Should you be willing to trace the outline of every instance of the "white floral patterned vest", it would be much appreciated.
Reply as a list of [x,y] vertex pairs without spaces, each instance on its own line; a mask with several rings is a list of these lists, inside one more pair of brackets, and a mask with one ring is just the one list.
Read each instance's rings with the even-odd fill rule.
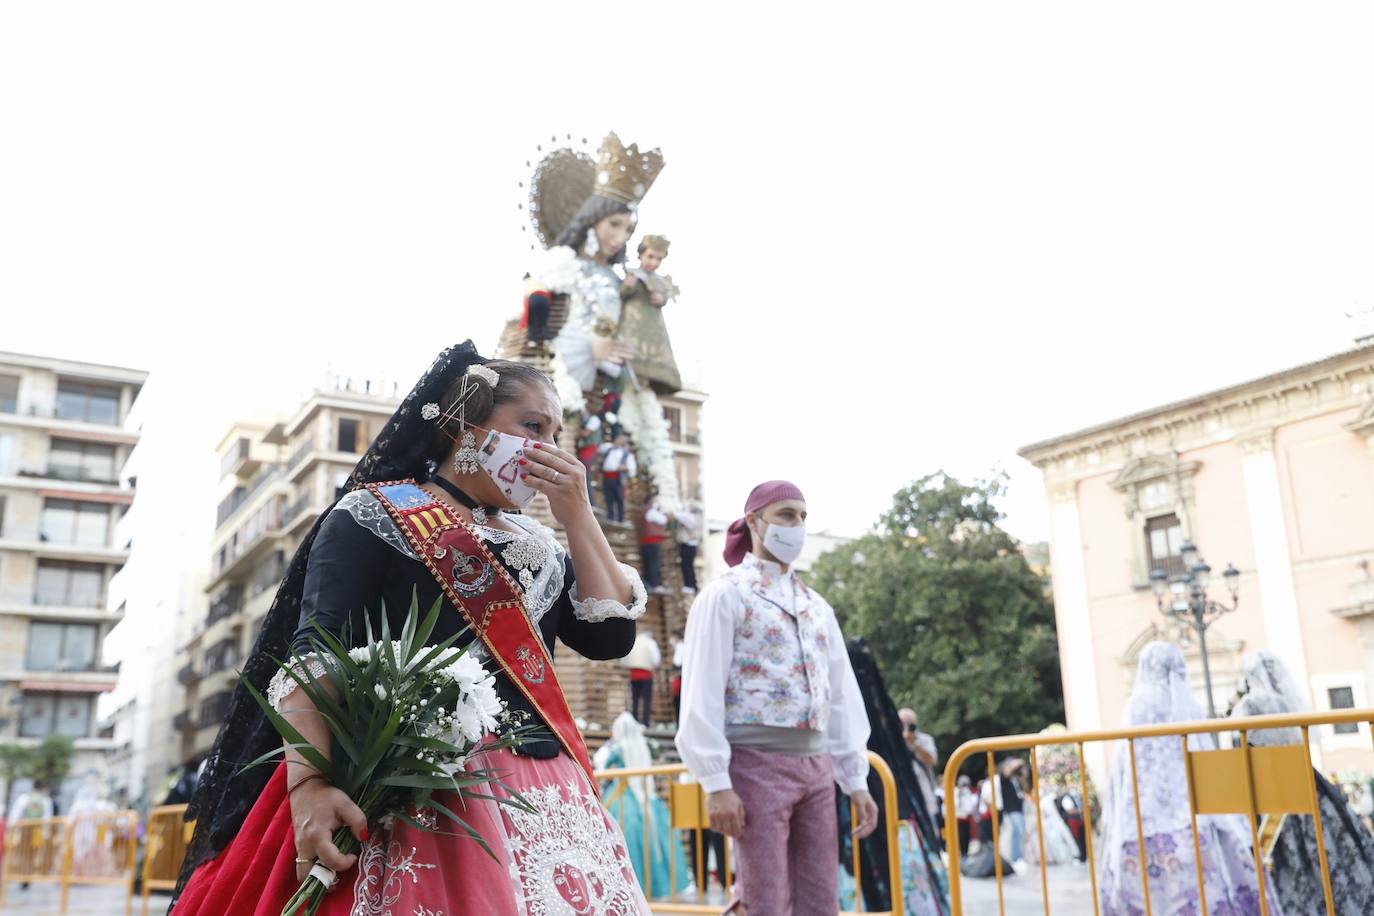
[[725,691],[725,719],[727,725],[757,725],[826,731],[830,709],[829,630],[833,609],[793,573],[782,574],[779,567],[747,553],[743,563],[724,574],[737,591],[740,603],[735,612],[733,660]]

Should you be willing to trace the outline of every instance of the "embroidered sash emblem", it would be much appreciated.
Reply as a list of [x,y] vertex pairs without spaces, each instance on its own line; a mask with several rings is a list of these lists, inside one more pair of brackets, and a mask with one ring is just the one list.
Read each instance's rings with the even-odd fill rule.
[[494,573],[490,565],[478,557],[467,555],[456,551],[452,570],[455,590],[465,598],[477,598],[488,591],[494,579]]
[[522,646],[517,649],[516,658],[521,664],[521,675],[528,682],[532,684],[542,684],[546,675],[546,664],[543,658],[537,656],[526,646]]

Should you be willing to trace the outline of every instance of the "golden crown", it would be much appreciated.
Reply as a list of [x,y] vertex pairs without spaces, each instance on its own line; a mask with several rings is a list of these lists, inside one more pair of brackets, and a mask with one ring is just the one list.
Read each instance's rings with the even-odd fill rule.
[[598,155],[595,193],[628,204],[637,204],[645,195],[664,166],[663,156],[657,148],[641,154],[636,144],[625,147],[613,131],[603,141]]

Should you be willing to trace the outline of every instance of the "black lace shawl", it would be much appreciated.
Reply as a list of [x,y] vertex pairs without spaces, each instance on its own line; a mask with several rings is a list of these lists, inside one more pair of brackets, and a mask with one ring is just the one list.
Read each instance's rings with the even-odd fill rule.
[[[904,740],[903,726],[894,703],[888,692],[872,652],[861,637],[847,641],[849,656],[869,719],[870,733],[868,749],[882,757],[891,769],[896,787],[898,819],[913,819],[922,850],[929,851],[939,850],[937,831],[925,807],[913,766],[914,759]],[[861,842],[861,884],[866,905],[875,909],[891,908],[887,869],[888,857],[886,834],[881,827]],[[879,824],[885,824],[887,815],[880,777],[870,772],[869,789],[883,817]],[[853,859],[848,830],[841,830],[841,863],[847,871],[852,871]],[[841,794],[840,824],[850,823],[847,807]],[[939,886],[932,873],[931,888]]]
[[[234,689],[228,713],[205,763],[205,768],[185,817],[196,821],[196,828],[186,854],[173,900],[173,905],[196,867],[218,854],[233,840],[274,770],[265,765],[239,772],[242,764],[255,759],[281,744],[281,739],[241,682]],[[470,340],[443,350],[408,394],[351,473],[343,491],[352,491],[367,483],[413,477],[427,480],[434,432],[433,422],[421,419],[421,407],[428,402],[439,402],[445,391],[473,364],[485,362]],[[249,656],[242,669],[242,676],[263,694],[278,667],[274,660],[289,657],[291,640],[298,627],[304,581],[312,544],[328,511],[321,514],[294,555]]]

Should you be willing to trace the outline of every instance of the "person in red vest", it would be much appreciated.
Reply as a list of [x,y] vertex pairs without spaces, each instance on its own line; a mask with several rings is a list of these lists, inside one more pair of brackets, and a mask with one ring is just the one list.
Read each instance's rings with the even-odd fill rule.
[[651,594],[666,594],[668,590],[662,585],[662,545],[668,535],[668,516],[658,507],[657,498],[652,498],[644,513],[640,537],[640,548],[644,583]]
[[526,331],[528,344],[541,345],[553,337],[549,332],[549,322],[551,303],[551,296],[548,290],[544,289],[526,273],[525,278],[526,294],[523,305],[520,327]]
[[652,726],[652,707],[653,687],[655,670],[662,661],[661,650],[657,642],[649,632],[641,630],[637,635],[629,654],[622,659],[622,665],[628,669],[631,691],[631,714],[646,727]]

